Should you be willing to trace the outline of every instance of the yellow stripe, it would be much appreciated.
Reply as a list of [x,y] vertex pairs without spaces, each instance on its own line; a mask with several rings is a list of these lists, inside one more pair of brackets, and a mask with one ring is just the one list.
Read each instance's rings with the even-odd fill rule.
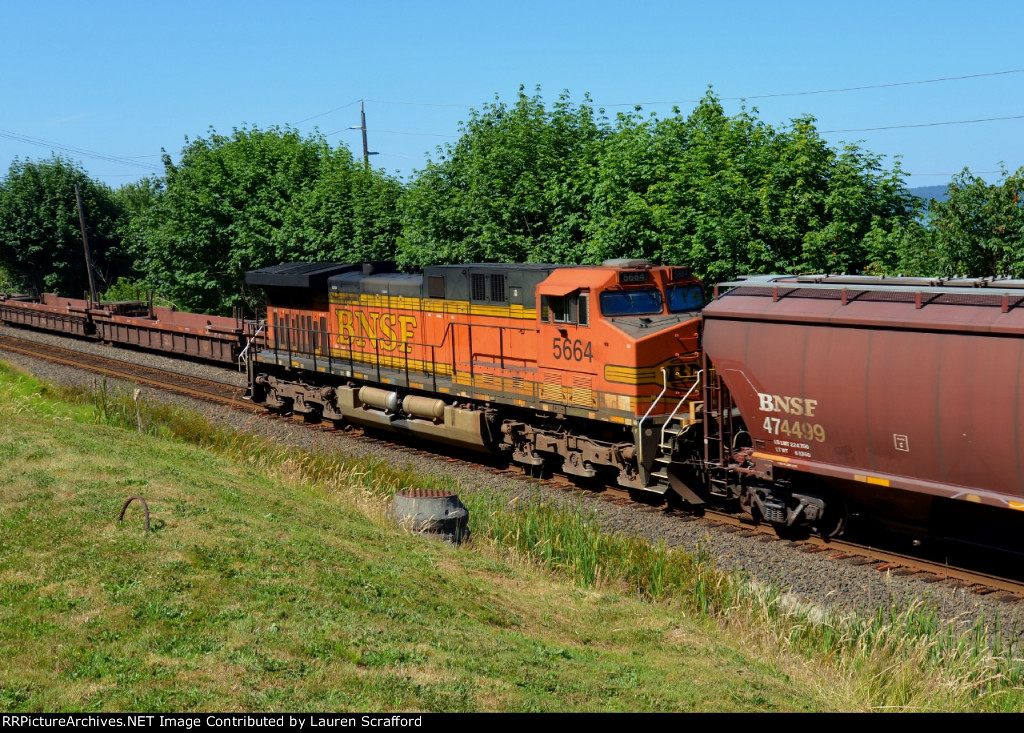
[[755,458],[763,459],[781,462],[786,463],[790,462],[790,457],[771,454],[756,452],[752,453],[752,455]]
[[499,317],[523,320],[536,320],[537,312],[535,308],[526,308],[520,304],[498,305],[490,305],[442,299],[423,299],[404,296],[391,296],[372,294],[331,293],[328,300],[332,305],[353,306],[391,310],[411,310],[458,315],[473,315]]
[[890,480],[882,478],[855,474],[853,478],[857,481],[886,487],[890,487]]
[[[637,367],[617,365],[606,365],[604,369],[605,380],[610,382],[633,385],[646,384],[662,385],[664,380],[662,369],[667,369],[669,364],[678,361],[673,357],[655,365]],[[672,383],[677,384],[684,381],[691,381],[696,378],[697,366],[696,362],[686,362],[687,370],[686,376]]]
[[1008,508],[1020,511],[1024,511],[1024,502],[1012,501],[1012,500],[1008,502]]

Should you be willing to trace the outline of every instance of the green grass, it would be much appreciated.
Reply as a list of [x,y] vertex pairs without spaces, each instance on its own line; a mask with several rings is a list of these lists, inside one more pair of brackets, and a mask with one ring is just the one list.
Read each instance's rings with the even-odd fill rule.
[[[773,590],[756,588],[714,570],[710,560],[600,531],[583,504],[559,509],[538,494],[522,502],[377,461],[355,460],[326,449],[307,453],[219,427],[179,408],[142,404],[138,413],[130,395],[101,384],[87,392],[53,388],[0,366],[0,712],[84,710],[652,711],[1015,710],[1021,707],[1020,665],[989,644],[983,628],[968,636],[955,633],[923,607],[883,613],[864,619],[838,619],[793,609]],[[469,509],[473,540],[457,548],[406,534],[383,519],[389,495],[405,487],[456,489]],[[115,521],[125,499],[135,493],[147,498],[155,531],[145,536],[137,502],[130,506],[124,524]]]

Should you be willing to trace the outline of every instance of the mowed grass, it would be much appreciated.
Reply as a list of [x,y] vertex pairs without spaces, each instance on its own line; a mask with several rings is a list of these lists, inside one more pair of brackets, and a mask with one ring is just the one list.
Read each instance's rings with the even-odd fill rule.
[[[307,452],[217,425],[181,408],[133,402],[131,393],[101,384],[88,391],[49,387],[0,364],[0,711],[110,710],[115,711],[865,711],[869,710],[1018,711],[1024,708],[1024,666],[981,621],[967,632],[942,621],[927,607],[881,609],[861,617],[838,616],[797,605],[777,591],[716,570],[710,559],[603,532],[582,504],[558,507],[538,492],[525,500],[489,493],[439,474],[424,475],[381,460],[351,459],[329,447]],[[416,487],[457,489],[470,511],[471,541],[459,548],[407,534],[384,519],[387,500],[397,490]],[[144,535],[141,509],[132,502],[124,524],[116,521],[123,502],[139,494],[150,504],[154,531]]]
[[[265,475],[248,460],[237,461],[173,440],[99,424],[96,406],[64,404],[33,380],[3,368],[0,384],[0,711],[307,710],[432,711],[822,710],[833,706],[824,690],[757,659],[671,604],[653,604],[612,586],[596,590],[568,584],[532,563],[501,556],[484,540],[459,548],[405,533],[382,520],[379,502],[357,484],[347,493]],[[116,521],[123,502],[134,494],[147,500],[155,531],[145,535],[140,505],[133,501],[122,524]]]

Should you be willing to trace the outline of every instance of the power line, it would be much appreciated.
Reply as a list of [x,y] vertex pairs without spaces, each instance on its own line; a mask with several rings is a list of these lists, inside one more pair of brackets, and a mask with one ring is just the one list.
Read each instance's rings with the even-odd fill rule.
[[[952,173],[913,173],[905,172],[906,176],[926,177],[953,176],[958,175],[963,172],[963,170]],[[968,166],[969,173],[973,175],[988,174],[1003,173],[1003,170],[984,170],[980,171],[970,170]]]
[[294,124],[300,124],[332,113],[350,107],[359,102],[364,100],[357,99],[343,105],[327,111],[313,115],[298,121]]
[[366,99],[365,101],[383,104],[396,104],[401,105],[424,106],[447,107],[454,107],[469,108],[473,105],[453,103],[437,103],[390,100]]
[[378,133],[417,136],[426,136],[437,137],[452,138],[456,139],[461,136],[455,135],[431,133],[414,132],[402,131],[386,130],[370,128],[370,131]]
[[132,159],[101,153],[28,136],[0,129],[0,138],[3,138],[38,146],[45,147],[74,155],[102,160],[122,165],[132,166],[152,172],[153,166]]
[[[1024,69],[1012,69],[991,72],[934,78],[930,79],[836,88],[727,97],[722,97],[722,101],[737,101],[846,92],[936,83],[1023,73]],[[418,102],[401,100],[363,99],[353,101],[327,111],[299,120],[296,125],[351,107],[358,102],[367,102],[415,106],[472,108],[473,105],[453,103]],[[672,100],[604,104],[589,102],[597,108],[674,104],[696,104],[701,99]],[[383,130],[374,130],[383,133],[457,138],[459,136],[424,133]],[[895,129],[899,126],[867,128],[830,131],[826,132],[850,132]],[[918,125],[923,126],[947,124],[964,124],[971,121],[929,124]],[[343,130],[338,130],[326,134],[331,136]],[[991,118],[995,119],[1014,119],[1012,118]]]
[[863,128],[855,128],[831,130],[819,130],[819,134],[872,131],[940,126],[966,124],[985,122],[1024,119],[1024,115],[1015,115],[1012,116],[985,118],[966,120],[950,121],[901,125],[897,125]]
[[[1003,75],[1020,73],[1024,73],[1024,69],[1014,69],[993,72],[911,81],[815,90],[791,92],[786,92],[728,97],[720,97],[724,101],[735,101],[821,94],[845,92],[925,84]],[[687,99],[685,100],[670,100],[655,102],[639,102],[635,103],[595,104],[600,107],[613,107],[645,105],[696,103],[701,99]]]

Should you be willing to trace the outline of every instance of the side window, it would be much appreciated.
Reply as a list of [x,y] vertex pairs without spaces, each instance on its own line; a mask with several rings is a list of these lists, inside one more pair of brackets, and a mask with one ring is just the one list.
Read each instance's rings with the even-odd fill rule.
[[552,315],[552,321],[555,323],[564,323],[568,322],[568,317],[567,298],[564,296],[551,296],[550,303]]
[[541,322],[574,324],[584,326],[589,326],[589,294],[583,293],[575,293],[567,296],[552,296],[544,295],[541,299]]

